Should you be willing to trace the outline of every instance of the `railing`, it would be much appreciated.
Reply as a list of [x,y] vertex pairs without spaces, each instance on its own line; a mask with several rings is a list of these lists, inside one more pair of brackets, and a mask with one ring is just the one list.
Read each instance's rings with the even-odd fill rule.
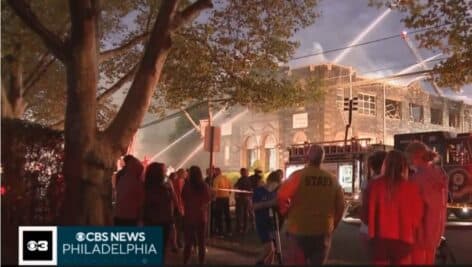
[[293,145],[288,148],[289,152],[289,162],[305,162],[306,156],[311,145],[316,144],[323,146],[325,153],[325,160],[328,161],[348,159],[357,154],[366,153],[369,151],[370,144],[371,138],[362,138],[360,139],[354,139],[348,140],[345,145],[344,140],[329,141],[325,142],[311,143],[306,143],[297,145]]

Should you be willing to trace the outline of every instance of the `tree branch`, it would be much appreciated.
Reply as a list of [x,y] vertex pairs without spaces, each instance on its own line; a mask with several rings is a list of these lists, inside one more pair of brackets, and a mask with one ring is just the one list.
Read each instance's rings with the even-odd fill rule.
[[32,73],[28,78],[28,79],[24,84],[23,98],[24,97],[26,97],[35,83],[39,80],[52,64],[56,59],[57,58],[53,57],[51,59],[40,66],[38,66],[37,70]]
[[145,32],[137,36],[126,42],[126,43],[119,47],[104,51],[100,53],[99,62],[101,63],[117,56],[123,53],[128,49],[132,47],[146,39],[149,35],[149,32]]
[[[61,130],[63,129],[63,125],[65,121],[64,119],[60,119],[60,120],[47,126],[48,128],[57,129],[57,130],[61,129]],[[61,126],[62,124],[62,128]]]
[[15,118],[19,118],[23,115],[25,106],[24,101],[22,96],[23,86],[23,79],[21,46],[17,45],[14,52],[15,56],[11,55],[5,58],[5,62],[8,70],[8,75],[6,89],[6,98],[9,103],[11,108],[12,114]]
[[213,5],[212,0],[199,0],[185,8],[183,11],[179,12],[175,18],[173,23],[172,30],[174,30],[194,20],[200,13],[202,11],[209,8],[213,8]]
[[126,74],[118,81],[112,86],[106,90],[102,94],[97,97],[97,102],[100,103],[120,89],[125,83],[129,81],[133,78],[135,73],[137,69],[137,65],[136,65]]
[[10,5],[17,15],[25,24],[41,38],[44,43],[59,60],[64,61],[66,57],[65,48],[64,42],[55,34],[48,29],[40,22],[38,18],[31,9],[29,4],[22,0],[8,0],[9,5]]
[[145,26],[146,31],[150,31],[150,27],[152,18],[155,10],[157,9],[155,3],[156,2],[151,2],[149,13],[149,14],[146,21],[146,28]]
[[45,51],[40,57],[38,62],[25,80],[24,83],[25,84],[29,84],[34,78],[34,77],[38,71],[45,63],[47,59],[47,58],[50,54],[50,52],[49,51]]
[[149,107],[152,96],[157,86],[167,56],[171,47],[171,25],[177,13],[178,0],[167,0],[162,2],[158,12],[157,18],[150,34],[149,40],[145,48],[144,55],[139,64],[138,69],[128,92],[116,116],[103,133],[103,137],[107,140],[113,140],[114,148],[120,151],[124,151],[137,130],[143,118]]
[[[135,66],[118,81],[104,92],[97,97],[96,99],[99,104],[103,102],[106,98],[110,96],[120,89],[124,84],[132,79],[137,69],[137,66]],[[54,128],[58,128],[62,124],[64,123],[64,119],[60,119],[60,120],[56,122],[49,125],[48,127]]]

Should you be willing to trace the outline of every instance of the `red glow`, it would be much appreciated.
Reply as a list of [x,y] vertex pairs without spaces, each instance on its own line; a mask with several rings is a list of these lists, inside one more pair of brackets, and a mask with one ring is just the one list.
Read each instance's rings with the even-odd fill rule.
[[146,155],[145,155],[143,160],[142,163],[144,166],[145,167],[149,164],[149,160],[150,161],[148,156]]
[[6,190],[5,186],[1,186],[0,189],[0,195],[2,195],[2,196],[6,194]]

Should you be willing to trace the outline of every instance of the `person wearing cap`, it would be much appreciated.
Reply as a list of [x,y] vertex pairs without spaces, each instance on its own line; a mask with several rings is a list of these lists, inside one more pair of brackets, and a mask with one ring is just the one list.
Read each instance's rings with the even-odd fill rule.
[[306,167],[291,174],[289,178],[283,183],[278,191],[277,198],[279,210],[282,216],[286,216],[285,223],[287,226],[287,250],[284,256],[287,264],[292,265],[311,265],[324,264],[328,256],[333,232],[341,220],[344,210],[344,196],[342,188],[337,179],[330,173],[320,167],[324,159],[324,151],[322,147],[318,145],[312,145],[309,150],[307,156],[308,163]]
[[412,259],[412,264],[434,264],[435,260],[436,250],[440,243],[441,237],[444,233],[447,216],[447,208],[448,190],[447,177],[441,169],[434,166],[433,162],[437,157],[437,153],[431,150],[422,142],[415,141],[408,145],[405,151],[413,173],[409,175],[411,180],[419,186],[423,204],[424,214],[422,220],[422,225],[419,229],[418,237],[413,250]]

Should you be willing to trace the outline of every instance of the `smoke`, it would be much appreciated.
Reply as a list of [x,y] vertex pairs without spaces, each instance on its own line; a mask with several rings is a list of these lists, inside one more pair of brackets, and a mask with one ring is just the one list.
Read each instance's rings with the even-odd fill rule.
[[310,47],[303,49],[298,50],[300,51],[295,58],[300,58],[289,61],[289,68],[294,69],[310,65],[311,64],[319,64],[327,62],[327,60],[323,53],[323,49],[322,45],[318,42],[312,42]]

